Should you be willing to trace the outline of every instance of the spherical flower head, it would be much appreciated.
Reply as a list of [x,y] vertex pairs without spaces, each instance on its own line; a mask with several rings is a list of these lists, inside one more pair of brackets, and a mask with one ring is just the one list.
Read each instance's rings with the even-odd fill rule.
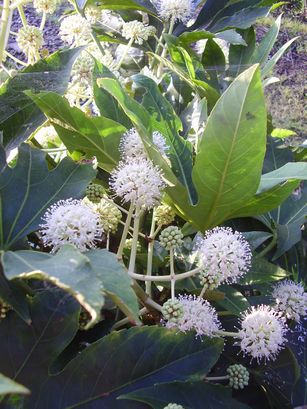
[[172,208],[170,206],[166,205],[159,205],[155,210],[154,216],[155,218],[156,223],[161,226],[171,224],[175,219],[176,214]]
[[[130,250],[132,249],[133,240],[132,238],[130,239],[126,239],[124,247],[125,249]],[[137,245],[137,252],[141,251],[141,246],[138,240]]]
[[73,245],[82,252],[95,247],[95,241],[100,239],[103,233],[102,226],[100,220],[100,215],[96,212],[92,206],[84,203],[80,200],[66,199],[68,200],[60,200],[49,208],[43,216],[44,223],[40,225],[41,229],[42,239],[45,246],[51,246],[53,254],[61,247],[66,244],[71,244]]
[[183,317],[184,309],[182,303],[177,299],[170,299],[164,303],[162,307],[162,312],[163,318],[167,321],[172,323],[177,324],[182,317]]
[[227,370],[227,373],[229,377],[229,386],[237,390],[240,389],[244,389],[245,386],[248,386],[249,380],[249,372],[246,367],[240,364],[235,364],[230,366],[229,366]]
[[179,295],[179,297],[177,298],[183,307],[183,314],[176,323],[168,321],[164,324],[168,328],[176,328],[180,331],[185,333],[192,330],[196,331],[196,336],[205,336],[214,337],[216,331],[220,330],[220,323],[218,319],[217,314],[214,308],[205,300],[199,297],[194,296],[190,295]]
[[212,230],[207,232],[203,240],[201,240],[198,251],[199,261],[207,276],[208,275],[214,276],[216,280],[222,283],[234,283],[249,270],[251,263],[251,250],[249,244],[239,232],[233,232],[231,228],[217,227]]
[[57,0],[33,0],[33,5],[37,12],[40,13],[52,14],[55,12],[58,3]]
[[279,311],[289,319],[294,320],[300,323],[300,316],[305,316],[307,312],[307,295],[302,284],[298,284],[290,280],[285,280],[275,286],[272,295],[276,300],[276,304],[275,309]]
[[164,409],[185,409],[182,405],[174,403],[169,403],[168,405],[163,408]]
[[126,162],[120,162],[118,167],[111,173],[110,186],[118,197],[122,198],[123,202],[129,202],[137,207],[151,209],[160,202],[163,188],[165,187],[165,183],[163,182],[161,170],[150,161],[142,158],[140,159],[134,158]]
[[118,209],[116,205],[102,198],[95,208],[100,215],[101,217],[101,223],[105,232],[110,232],[115,233],[118,227],[118,225],[122,217],[121,211]]
[[183,241],[183,235],[180,229],[176,226],[170,226],[162,230],[162,231],[159,237],[160,245],[168,250],[172,248],[180,247],[182,245]]
[[[124,133],[123,137],[121,139],[120,146],[119,148],[123,159],[126,160],[129,158],[140,158],[147,159],[147,154],[142,140],[139,134],[135,128],[133,128],[128,131]],[[153,143],[163,156],[168,149],[164,137],[158,132],[153,132],[152,139]]]
[[38,28],[34,26],[26,26],[21,28],[18,32],[16,39],[17,43],[19,47],[27,56],[30,61],[33,62],[39,58],[39,54],[38,52],[44,43],[42,31]]
[[39,129],[35,134],[35,138],[40,145],[44,148],[48,148],[50,146],[48,145],[60,146],[61,142],[61,141],[56,131],[52,125],[48,126],[45,126]]
[[156,5],[159,15],[162,20],[168,21],[172,20],[176,21],[180,21],[186,24],[193,16],[196,8],[195,1],[193,0],[157,0]]
[[99,203],[101,199],[105,196],[106,192],[102,185],[97,184],[93,183],[90,183],[87,188],[86,191],[86,196],[91,202],[95,203]]
[[151,26],[147,26],[142,23],[142,22],[135,20],[124,23],[122,29],[122,36],[128,40],[133,39],[136,43],[141,44],[145,41],[147,41],[149,37],[155,35],[156,31],[155,27]]
[[87,44],[91,37],[91,26],[89,22],[84,18],[78,14],[76,14],[69,16],[65,17],[62,22],[60,28],[60,36],[63,41],[71,45],[72,44],[75,46],[79,46]]
[[266,360],[275,360],[279,352],[283,347],[286,340],[285,335],[287,328],[285,320],[278,312],[266,305],[262,305],[256,308],[254,307],[243,315],[243,319],[241,323],[241,329],[238,334],[238,335],[241,340],[240,345],[244,354],[248,354],[259,362],[264,358]]

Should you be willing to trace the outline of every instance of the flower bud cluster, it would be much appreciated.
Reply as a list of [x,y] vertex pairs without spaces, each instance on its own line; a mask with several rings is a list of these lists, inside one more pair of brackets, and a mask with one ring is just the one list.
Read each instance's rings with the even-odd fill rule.
[[178,324],[179,320],[183,317],[184,309],[182,303],[177,299],[171,300],[173,299],[170,299],[164,303],[162,307],[162,314],[165,320],[166,320],[171,323]]
[[176,226],[170,226],[161,231],[159,239],[161,246],[169,250],[172,248],[180,247],[182,245],[183,241],[183,235],[180,229]]
[[95,203],[99,203],[101,199],[105,196],[106,193],[104,188],[101,185],[93,183],[90,183],[87,188],[86,191],[86,196],[91,202]]
[[245,386],[248,386],[249,380],[249,372],[245,366],[239,364],[235,364],[230,366],[229,366],[227,370],[227,374],[229,375],[229,386],[237,390],[240,389],[244,389]]
[[99,203],[96,204],[95,208],[97,211],[101,216],[101,223],[103,228],[106,233],[110,232],[115,233],[118,227],[118,225],[122,217],[122,213],[121,212],[117,207],[116,205],[102,198]]
[[163,408],[164,409],[185,409],[182,405],[174,403],[169,403],[168,405]]

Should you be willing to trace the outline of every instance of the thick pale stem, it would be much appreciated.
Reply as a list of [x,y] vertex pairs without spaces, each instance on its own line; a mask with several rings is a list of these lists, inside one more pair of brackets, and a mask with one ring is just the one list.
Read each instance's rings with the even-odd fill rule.
[[209,381],[220,381],[229,380],[229,376],[227,375],[223,376],[215,377],[205,377],[202,379]]
[[117,253],[117,258],[122,261],[122,257],[123,251],[127,237],[131,222],[134,206],[131,204],[127,215],[125,224],[121,239]]
[[150,309],[154,309],[160,312],[162,312],[162,307],[148,296],[140,285],[135,281],[132,283],[132,287],[137,296],[146,307],[147,305]]
[[128,273],[134,273],[136,260],[137,251],[138,237],[139,228],[140,224],[140,220],[141,212],[139,207],[137,205],[135,212],[134,225],[133,229],[132,245],[129,263]]
[[45,27],[47,15],[46,12],[43,12],[42,19],[40,26],[40,30],[43,31],[44,27]]
[[[157,276],[150,276],[139,274],[133,273],[129,273],[130,277],[136,280],[144,281],[163,282],[170,282],[172,278],[172,276],[171,275]],[[192,277],[201,271],[201,268],[197,268],[184,273],[178,274],[176,274],[174,278],[176,282],[177,281],[182,280],[187,278]]]
[[240,338],[238,333],[234,332],[230,332],[219,330],[220,331],[216,331],[215,334],[216,335],[220,336],[225,337]]
[[24,27],[27,27],[28,24],[27,21],[23,8],[22,4],[17,7],[21,20]]
[[173,301],[175,298],[175,290],[176,278],[174,266],[174,250],[172,246],[170,249],[170,267],[171,285],[171,297]]
[[110,233],[108,230],[107,235],[106,249],[109,250],[110,244]]
[[203,297],[206,291],[207,287],[204,286],[199,296],[201,299]]
[[116,70],[119,70],[120,69],[123,62],[126,57],[127,56],[130,49],[134,41],[134,40],[133,36],[129,41],[123,54],[122,57],[121,57],[119,62],[116,67]]
[[[111,331],[115,330],[121,327],[130,323],[131,323],[131,320],[127,317],[115,323],[111,329]],[[145,314],[149,310],[145,307],[139,311],[139,316],[141,316]]]
[[[154,243],[154,237],[153,237],[155,230],[155,211],[153,211],[152,217],[152,221],[151,225],[150,234],[149,238],[150,240],[148,244],[147,266],[147,276],[151,276],[152,274],[153,257]],[[152,283],[151,281],[147,281],[145,285],[146,285],[146,292],[151,298],[152,294]]]
[[5,50],[4,53],[5,55],[13,60],[17,63],[23,66],[28,66],[28,64],[20,60],[16,57],[11,54]]
[[0,63],[2,63],[5,59],[5,53],[6,43],[8,35],[9,26],[10,14],[11,12],[9,6],[10,8],[10,0],[4,0],[3,2],[1,20],[0,44]]

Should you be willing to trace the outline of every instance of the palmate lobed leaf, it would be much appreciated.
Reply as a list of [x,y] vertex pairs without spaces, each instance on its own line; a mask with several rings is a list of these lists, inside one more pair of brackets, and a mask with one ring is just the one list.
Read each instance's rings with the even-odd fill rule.
[[109,296],[120,309],[128,316],[131,321],[139,322],[138,315],[139,308],[137,298],[131,287],[132,281],[127,274],[125,267],[117,261],[116,255],[104,250],[92,250],[85,253],[81,253],[74,247],[70,245],[64,245],[55,255],[33,251],[24,251],[6,252],[1,256],[1,261],[6,278],[10,280],[23,279],[39,279],[49,281],[73,296],[83,307],[88,312],[91,317],[87,325],[87,328],[100,319],[100,312],[104,305],[104,294]]
[[96,171],[89,165],[76,164],[66,157],[53,171],[48,171],[44,153],[37,149],[30,148],[28,144],[22,144],[19,148],[19,153],[17,163],[15,167],[11,168],[7,165],[0,175],[0,248],[6,250],[19,240],[23,238],[28,234],[38,229],[42,216],[48,207],[61,199],[74,198],[82,197],[89,182],[95,177]]
[[[130,392],[139,388],[151,386],[158,382],[184,381],[198,374],[205,375],[217,361],[223,349],[223,342],[220,338],[199,340],[195,338],[195,333],[180,334],[165,328],[153,327],[134,328],[113,333],[97,341],[77,355],[60,373],[49,376],[48,369],[54,360],[68,344],[76,332],[79,311],[76,302],[60,290],[48,290],[36,295],[31,303],[32,326],[27,325],[13,312],[0,325],[0,338],[1,352],[0,369],[5,375],[25,384],[31,391],[31,395],[24,401],[24,409],[66,409],[74,407],[81,407],[85,409],[143,409],[144,405],[115,399],[121,394]],[[12,351],[19,351],[14,362],[11,361]]]

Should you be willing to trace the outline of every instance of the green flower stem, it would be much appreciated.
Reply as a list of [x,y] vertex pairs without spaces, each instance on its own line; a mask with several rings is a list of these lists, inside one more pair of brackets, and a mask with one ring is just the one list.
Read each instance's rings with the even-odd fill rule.
[[174,251],[173,247],[170,247],[170,267],[171,285],[171,296],[172,300],[175,300],[175,291],[176,277],[174,267]]
[[110,243],[110,233],[108,230],[107,235],[106,249],[109,251]]
[[1,17],[1,22],[0,43],[0,63],[2,63],[5,59],[5,52],[7,36],[7,32],[10,27],[9,28],[10,13],[11,15],[10,4],[10,0],[3,0],[2,12]]
[[[153,210],[151,226],[149,238],[148,248],[147,261],[147,271],[146,269],[147,276],[151,276],[152,274],[153,257],[154,243],[155,223],[155,210]],[[146,292],[151,298],[152,295],[152,282],[148,280],[145,284]]]
[[152,310],[153,309],[158,311],[162,313],[162,306],[157,303],[148,296],[140,285],[135,281],[133,281],[132,285],[131,285],[138,298],[139,298],[144,305],[145,306]]
[[196,268],[196,269],[188,271],[188,272],[177,274],[173,277],[171,275],[155,276],[150,276],[139,274],[133,273],[129,273],[130,277],[136,280],[144,281],[163,282],[169,282],[173,279],[172,278],[176,281],[182,280],[187,278],[192,277],[201,271],[201,268]]
[[215,377],[205,377],[202,379],[209,381],[220,381],[229,380],[230,377],[227,375],[223,376]]
[[263,257],[267,254],[276,246],[277,242],[277,235],[275,232],[271,241],[267,247],[263,250],[254,256],[257,258],[257,259]]
[[128,53],[133,44],[134,40],[133,36],[129,41],[123,54],[122,57],[121,57],[119,62],[116,67],[115,70],[119,70],[120,69],[122,64]]
[[[174,29],[175,22],[175,18],[173,17],[171,18],[168,34],[171,35]],[[167,55],[168,50],[167,45],[167,43],[165,43],[162,51],[161,58],[164,59]],[[161,62],[158,68],[157,73],[157,77],[160,78],[161,78],[163,67],[163,62]]]
[[131,204],[127,215],[125,224],[121,239],[117,253],[117,256],[118,260],[122,260],[122,257],[123,251],[127,237],[130,226],[133,213],[134,209],[134,206]]
[[[133,235],[133,231],[134,231],[133,227],[130,226],[129,229],[129,233],[132,238]],[[142,233],[139,231],[138,235],[144,239],[146,239],[146,236]],[[120,220],[119,223],[124,226],[125,226],[125,223]],[[120,206],[119,209],[121,210]],[[126,214],[128,213],[126,212],[125,212]]]
[[24,6],[20,5],[17,7],[22,23],[25,28],[26,26],[27,28],[28,24],[23,8],[23,7]]
[[239,334],[235,332],[230,332],[219,330],[220,331],[216,331],[215,334],[216,335],[224,337],[226,337],[239,338]]
[[[127,317],[117,322],[112,326],[111,331],[113,331],[121,327],[130,323],[131,323],[131,320]],[[139,311],[139,316],[141,316],[145,314],[149,310],[145,307]]]
[[51,153],[62,152],[67,151],[67,150],[66,146],[65,148],[43,148],[40,150],[44,152]]
[[43,12],[42,18],[40,26],[40,29],[42,32],[44,28],[46,23],[46,19],[47,15],[46,12]]
[[204,286],[201,291],[200,295],[199,296],[201,299],[203,297],[205,293],[207,288],[205,287],[207,286]]
[[130,273],[134,273],[136,260],[137,251],[138,237],[140,222],[141,210],[139,206],[137,206],[135,210],[135,213],[133,231],[132,244],[130,257],[128,271]]

